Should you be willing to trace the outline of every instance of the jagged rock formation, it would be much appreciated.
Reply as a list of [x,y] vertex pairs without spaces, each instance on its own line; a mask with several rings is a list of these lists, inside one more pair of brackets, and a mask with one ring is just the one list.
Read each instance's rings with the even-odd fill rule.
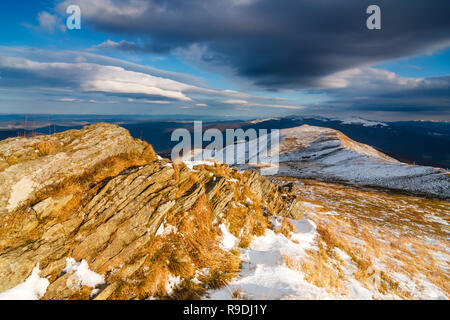
[[[239,246],[247,246],[253,235],[262,235],[269,224],[269,217],[274,214],[297,219],[302,218],[302,208],[297,201],[293,190],[283,190],[255,172],[241,172],[219,163],[213,166],[201,165],[191,170],[182,163],[174,163],[157,157],[150,146],[132,138],[126,130],[114,125],[100,124],[44,137],[8,139],[0,144],[0,292],[13,288],[24,281],[38,264],[41,276],[50,281],[43,299],[138,299],[169,295],[168,279],[183,279],[182,292],[192,299],[192,293],[223,285],[239,268],[239,254],[234,250],[225,249],[220,245],[224,227],[240,241]],[[73,268],[75,263],[87,265],[102,281],[92,284],[80,278]],[[205,268],[209,268],[208,274],[198,273]]]
[[144,153],[144,145],[138,142],[129,135],[124,128],[116,127],[106,127],[102,125],[93,125],[81,131],[73,130],[49,136],[36,137],[32,139],[20,138],[7,139],[0,144],[0,184],[4,187],[0,188],[0,216],[17,208],[26,200],[32,199],[38,191],[48,186],[57,184],[68,178],[83,175],[90,169],[112,157],[123,155],[135,155]]

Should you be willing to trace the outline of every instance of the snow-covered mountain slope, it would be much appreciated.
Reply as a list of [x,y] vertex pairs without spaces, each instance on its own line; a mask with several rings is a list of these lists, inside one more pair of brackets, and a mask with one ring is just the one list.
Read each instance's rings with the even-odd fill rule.
[[300,153],[303,157],[308,156],[315,158],[319,158],[325,156],[329,156],[336,151],[349,151],[369,157],[386,160],[393,162],[397,162],[396,160],[369,146],[355,141],[349,138],[337,130],[327,128],[304,125],[299,127],[284,129],[280,130],[280,150],[283,161],[287,161],[292,158],[288,156]]
[[242,269],[237,277],[231,280],[227,287],[209,291],[209,299],[449,299],[448,268],[449,259],[448,238],[450,231],[448,202],[415,197],[360,190],[356,188],[308,180],[284,179],[272,179],[281,183],[292,182],[307,218],[297,221],[289,219],[290,231],[281,232],[282,224],[279,218],[273,218],[272,228],[253,240],[248,248],[241,248]]
[[365,127],[369,127],[380,126],[385,127],[389,125],[383,122],[365,119],[360,117],[354,116],[339,118],[327,118],[322,116],[314,115],[307,116],[292,116],[281,118],[275,118],[255,119],[248,122],[254,124],[266,122],[274,120],[278,120],[287,119],[300,121],[309,119],[310,120],[315,120],[327,122],[328,121],[337,121],[343,124],[348,124],[361,125]]
[[346,118],[340,119],[335,119],[341,121],[342,124],[358,124],[362,125],[366,127],[379,126],[388,126],[387,124],[382,122],[369,120],[358,117],[350,117]]
[[[416,121],[392,122],[383,122],[355,117],[326,118],[321,116],[307,115],[293,115],[286,117],[282,117],[274,119],[264,119],[241,123],[240,127],[245,130],[252,128],[256,130],[261,129],[280,129],[297,127],[303,125],[309,125],[329,128],[337,130],[343,133],[352,139],[359,142],[364,143],[382,150],[388,155],[406,163],[450,169],[450,122]],[[234,123],[228,128],[236,128],[238,124]]]
[[[383,188],[398,190],[420,195],[450,199],[450,175],[448,171],[436,168],[404,164],[367,145],[355,141],[336,130],[327,128],[304,125],[302,126],[280,130],[279,159],[274,157],[259,161],[271,166],[251,165],[258,162],[256,156],[251,156],[247,153],[238,154],[239,163],[244,163],[243,158],[247,158],[246,165],[236,165],[242,169],[250,167],[259,170],[262,174],[288,177],[309,178]],[[226,146],[224,155],[228,148],[233,148],[233,146]]]

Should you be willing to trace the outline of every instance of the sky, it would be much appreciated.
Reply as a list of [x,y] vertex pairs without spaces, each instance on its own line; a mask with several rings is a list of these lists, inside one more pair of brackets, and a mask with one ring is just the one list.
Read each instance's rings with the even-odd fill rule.
[[[43,0],[39,1],[2,0],[0,14],[0,113],[190,115],[204,115],[220,118],[255,118],[294,115],[318,115],[334,117],[356,116],[377,120],[450,120],[450,2],[446,0],[357,0],[95,0]],[[365,11],[373,3],[380,7],[381,29],[368,30],[366,22],[370,15]],[[78,5],[81,11],[81,29],[68,29],[66,23],[70,15],[65,12],[70,5]]]

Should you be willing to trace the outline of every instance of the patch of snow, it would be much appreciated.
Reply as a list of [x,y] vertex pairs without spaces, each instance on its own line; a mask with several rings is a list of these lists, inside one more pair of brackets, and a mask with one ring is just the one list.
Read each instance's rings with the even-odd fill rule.
[[314,240],[317,236],[315,223],[307,219],[299,221],[289,220],[298,231],[292,234],[292,240],[287,238],[282,234],[277,234],[270,230],[266,230],[266,235],[255,238],[248,249],[241,249],[241,257],[243,261],[242,268],[239,276],[231,281],[228,287],[210,291],[209,299],[233,299],[233,291],[238,289],[242,292],[244,296],[250,299],[329,299],[334,298],[324,290],[306,281],[301,273],[287,267],[283,259],[283,255],[298,257],[302,257],[308,249],[315,248]]
[[220,245],[220,247],[224,250],[228,251],[235,247],[235,244],[236,246],[238,240],[234,235],[230,233],[224,223],[218,226],[222,233],[222,239]]
[[360,124],[366,127],[377,126],[389,126],[385,123],[376,121],[368,120],[362,118],[356,117],[349,117],[351,118],[339,119],[343,125],[344,124]]
[[273,216],[271,221],[271,225],[273,230],[277,230],[281,228],[282,228],[282,217],[277,216]]
[[172,233],[177,233],[178,231],[177,227],[172,225],[167,225],[167,227],[163,221],[158,229],[156,233],[156,236],[161,236],[163,237]]
[[350,263],[352,260],[352,258],[344,251],[337,247],[333,249],[337,254],[340,259],[347,263]]
[[66,258],[66,267],[62,271],[66,273],[73,273],[67,280],[66,284],[69,289],[78,289],[82,286],[88,286],[94,288],[98,285],[104,284],[104,276],[90,270],[88,264],[85,259],[80,261],[81,262],[77,262],[72,258]]
[[276,175],[277,174],[279,170],[279,166],[275,164],[271,163],[270,165],[263,167],[261,167],[259,171],[261,175],[266,176]]
[[363,287],[358,281],[354,279],[350,279],[350,284],[347,285],[348,288],[351,296],[358,300],[371,300],[373,299],[373,295],[371,291]]
[[39,277],[39,271],[40,273],[39,262],[32,271],[29,277],[22,283],[13,288],[6,291],[0,293],[0,300],[39,300],[45,294],[48,287],[50,283],[47,279]]
[[215,164],[215,162],[211,161],[195,160],[197,161],[183,160],[184,164],[192,171],[196,171],[193,168],[198,165],[205,165],[214,166]]
[[170,296],[179,285],[181,284],[182,280],[179,276],[177,276],[169,275],[168,279],[165,285],[165,289],[168,295]]
[[329,215],[339,215],[341,214],[335,211],[328,211],[326,212],[322,212],[322,214]]
[[302,205],[305,207],[314,209],[317,208],[322,208],[322,206],[321,205],[317,205],[312,203],[306,202],[302,202]]
[[273,120],[277,120],[281,118],[266,118],[264,119],[258,119],[250,121],[249,122],[249,123],[254,124],[256,124],[264,122]]

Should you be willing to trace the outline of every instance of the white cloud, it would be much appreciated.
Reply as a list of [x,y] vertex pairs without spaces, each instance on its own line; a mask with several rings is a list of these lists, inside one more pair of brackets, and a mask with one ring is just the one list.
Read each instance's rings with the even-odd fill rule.
[[[43,92],[59,92],[60,102],[79,102],[106,103],[103,98],[98,100],[97,94],[114,95],[124,98],[130,103],[140,104],[169,105],[179,106],[179,102],[189,102],[195,100],[191,107],[200,108],[210,107],[212,109],[222,108],[226,105],[233,109],[251,107],[293,109],[299,109],[303,107],[295,106],[291,99],[262,96],[234,90],[209,88],[200,84],[203,80],[186,75],[162,70],[96,54],[80,51],[49,51],[38,49],[0,46],[0,73],[7,75],[5,79],[0,79],[11,88],[29,88]],[[69,100],[75,95],[78,99]]]
[[53,33],[58,26],[59,24],[59,29],[63,30],[64,32],[65,28],[64,24],[60,22],[56,16],[49,13],[45,11],[41,11],[43,12],[39,12],[37,17],[38,23],[39,24],[37,28],[40,30],[48,32]]
[[58,101],[63,102],[74,102],[79,100],[72,98],[61,98],[59,99],[58,100]]
[[220,102],[227,104],[240,105],[248,105],[248,102],[245,100],[225,100],[223,101]]
[[150,75],[126,70],[120,67],[106,66],[102,66],[87,64],[78,64],[77,67],[90,72],[89,76],[82,80],[80,86],[83,92],[98,92],[133,94],[141,94],[164,97],[181,101],[190,101],[191,99],[182,92],[190,87],[189,86],[172,80],[156,77]]
[[396,73],[385,70],[373,68],[355,68],[335,73],[321,79],[319,85],[324,88],[339,88],[358,87],[366,89],[364,90],[379,89],[383,86],[387,87],[391,89],[394,87],[403,88],[415,88],[423,82],[424,78],[409,78],[400,76]]
[[43,29],[47,30],[48,31],[53,31],[56,25],[57,20],[55,16],[48,13],[49,12],[43,11],[38,14],[38,18],[39,26]]
[[163,97],[181,101],[191,101],[191,98],[184,94],[184,91],[195,90],[195,87],[172,80],[153,76],[148,74],[126,70],[121,67],[100,65],[91,63],[44,62],[36,62],[28,59],[12,57],[0,56],[0,67],[22,71],[30,72],[36,77],[41,78],[43,83],[47,80],[60,80],[63,87],[68,82],[74,82],[82,92],[98,92],[128,94],[138,94]]
[[131,42],[124,40],[117,42],[111,40],[107,40],[107,41],[101,43],[89,49],[89,51],[106,50],[116,49],[127,50],[132,50],[130,51],[137,50],[135,51],[140,50],[140,48],[138,44],[134,42]]
[[171,101],[161,100],[156,100],[140,99],[136,99],[130,98],[129,97],[128,102],[140,103],[153,104],[169,104],[170,102]]

